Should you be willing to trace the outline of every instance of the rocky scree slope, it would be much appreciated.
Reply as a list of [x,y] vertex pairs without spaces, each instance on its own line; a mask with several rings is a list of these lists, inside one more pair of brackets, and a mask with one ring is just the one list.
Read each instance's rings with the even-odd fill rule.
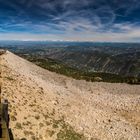
[[20,140],[21,138],[25,138],[29,140],[37,139],[42,140],[80,140],[85,139],[92,140],[96,139],[103,140],[116,140],[123,139],[140,140],[140,85],[117,84],[105,83],[99,82],[101,83],[95,82],[93,83],[82,80],[76,80],[48,71],[37,66],[7,51],[6,54],[0,56],[1,79],[2,85],[2,98],[8,99],[9,103],[10,123],[14,136],[15,140]]

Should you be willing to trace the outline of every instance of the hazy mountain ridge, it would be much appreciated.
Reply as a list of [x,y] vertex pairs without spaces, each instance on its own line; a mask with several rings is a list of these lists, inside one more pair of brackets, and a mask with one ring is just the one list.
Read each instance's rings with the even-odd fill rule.
[[[91,72],[102,72],[107,73],[118,74],[122,76],[136,77],[140,78],[140,44],[138,43],[102,43],[80,42],[47,42],[49,43],[41,42],[35,43],[29,42],[25,42],[25,44],[22,42],[16,45],[14,44],[7,46],[6,44],[5,47],[14,52],[18,54],[21,54],[35,56],[44,59],[50,58],[68,65],[74,68],[78,68],[80,70],[85,70]],[[28,47],[25,45],[29,45]]]
[[95,51],[86,51],[82,52],[82,51],[77,52],[63,51],[63,52],[51,54],[52,55],[48,55],[48,57],[58,60],[62,61],[62,62],[78,68],[79,69],[83,68],[88,70],[91,71],[101,72],[117,74],[128,76],[134,76],[139,77],[140,75],[140,52],[128,53],[120,54],[116,55],[112,55],[101,52]]
[[108,73],[119,74],[125,76],[133,76],[140,77],[140,50],[138,49],[136,50],[132,48],[128,49],[118,49],[118,52],[115,48],[114,51],[111,47],[107,49],[108,48],[86,48],[80,49],[75,47],[71,48],[67,47],[68,48],[56,48],[50,49],[45,52],[40,53],[40,54],[37,52],[34,54],[41,55],[41,57],[48,57],[53,59],[58,60],[75,68],[89,70],[87,71],[94,72],[103,72]]

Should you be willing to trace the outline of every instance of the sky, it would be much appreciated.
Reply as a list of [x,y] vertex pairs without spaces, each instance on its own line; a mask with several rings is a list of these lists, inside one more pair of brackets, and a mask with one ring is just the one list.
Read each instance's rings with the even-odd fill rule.
[[22,40],[43,41],[47,40],[58,41],[56,40],[65,41],[78,41],[113,42],[140,42],[140,0],[0,0],[0,40]]

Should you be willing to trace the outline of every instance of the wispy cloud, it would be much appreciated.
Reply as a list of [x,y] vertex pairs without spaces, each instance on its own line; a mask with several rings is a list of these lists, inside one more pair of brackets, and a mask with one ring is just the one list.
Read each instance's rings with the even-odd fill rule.
[[16,39],[14,40],[20,39],[25,40],[29,39],[36,40],[65,40],[98,41],[136,41],[140,40],[140,14],[137,12],[140,12],[140,0],[122,0],[121,2],[117,0],[113,0],[109,3],[105,0],[52,0],[54,1],[48,0],[35,0],[37,1],[29,0],[6,0],[4,1],[0,0],[0,39]]

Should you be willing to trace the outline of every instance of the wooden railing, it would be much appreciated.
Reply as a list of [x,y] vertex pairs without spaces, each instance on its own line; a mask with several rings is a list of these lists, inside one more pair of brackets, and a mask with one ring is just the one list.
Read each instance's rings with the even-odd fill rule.
[[10,140],[9,129],[9,122],[8,107],[8,102],[6,99],[4,102],[0,104],[0,111],[1,109],[0,114],[0,140]]
[[[9,121],[8,106],[8,100],[3,100],[5,101],[1,102],[1,89],[2,85],[1,80],[1,68],[0,71],[0,140],[9,140],[13,140],[13,136],[12,139],[11,138],[12,134],[11,136],[11,132],[9,128]],[[4,50],[0,49],[0,55],[7,53],[6,52],[6,50]]]

